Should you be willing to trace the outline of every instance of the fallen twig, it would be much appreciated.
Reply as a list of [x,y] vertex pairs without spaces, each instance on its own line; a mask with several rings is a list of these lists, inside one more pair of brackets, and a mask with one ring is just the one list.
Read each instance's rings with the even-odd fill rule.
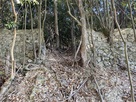
[[97,87],[97,91],[100,97],[101,101],[102,102],[104,102],[104,100],[100,90],[100,88],[97,81],[95,77],[93,76],[95,82]]
[[84,85],[87,81],[88,79],[88,77],[87,77],[77,90],[73,91],[73,87],[72,86],[71,91],[69,97],[65,100],[70,100],[72,97],[73,96],[77,93],[78,93],[78,92]]

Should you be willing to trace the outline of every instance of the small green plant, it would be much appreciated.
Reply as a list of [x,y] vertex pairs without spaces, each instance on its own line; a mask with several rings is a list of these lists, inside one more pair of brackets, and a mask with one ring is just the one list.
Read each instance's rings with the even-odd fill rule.
[[9,22],[6,24],[5,25],[6,28],[10,30],[16,27],[16,24],[12,21],[10,22]]

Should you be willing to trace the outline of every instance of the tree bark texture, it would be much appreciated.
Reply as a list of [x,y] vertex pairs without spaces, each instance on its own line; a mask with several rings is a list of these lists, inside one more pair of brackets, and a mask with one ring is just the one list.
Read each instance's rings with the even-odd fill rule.
[[82,32],[81,37],[82,42],[80,51],[81,55],[81,58],[83,66],[84,68],[86,66],[87,58],[87,52],[86,48],[87,44],[87,35],[86,22],[85,13],[82,0],[78,0],[78,6],[80,13],[81,19],[80,17],[82,27],[81,25],[81,34]]
[[55,21],[55,28],[56,40],[57,48],[59,48],[59,37],[58,24],[58,17],[57,4],[57,0],[54,0],[54,9]]
[[[15,26],[13,31],[14,35],[11,49],[11,56],[12,68],[11,75],[11,79],[14,79],[15,75],[15,64],[14,53],[14,49],[16,38],[16,28]],[[15,1],[11,0],[12,10],[15,18],[14,19],[14,24],[18,23],[17,22],[17,14],[15,10],[15,7],[14,2]]]

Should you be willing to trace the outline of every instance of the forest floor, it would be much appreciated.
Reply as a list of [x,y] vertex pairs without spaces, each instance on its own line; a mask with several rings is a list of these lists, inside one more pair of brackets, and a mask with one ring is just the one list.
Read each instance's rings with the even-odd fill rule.
[[[90,64],[90,67],[84,68],[83,68],[79,66],[72,66],[73,64],[73,58],[71,54],[63,53],[57,52],[59,51],[55,51],[53,52],[48,54],[48,56],[46,60],[45,60],[43,64],[38,64],[30,63],[26,66],[28,71],[23,75],[19,73],[16,76],[14,80],[11,84],[9,89],[5,92],[0,102],[100,102],[100,100],[103,102],[131,102],[130,88],[127,70],[122,70],[118,68],[101,68],[98,66],[94,66]],[[135,94],[136,97],[136,72],[132,71],[132,75],[133,82]]]

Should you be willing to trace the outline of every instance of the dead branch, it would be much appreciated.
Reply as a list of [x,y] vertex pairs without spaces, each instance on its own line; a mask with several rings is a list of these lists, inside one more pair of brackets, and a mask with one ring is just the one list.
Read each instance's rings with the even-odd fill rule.
[[100,90],[100,88],[96,79],[93,74],[93,77],[97,87],[97,91],[100,97],[101,101],[102,102],[104,102],[104,100]]
[[88,77],[87,77],[80,86],[77,90],[73,91],[73,87],[72,86],[71,91],[69,97],[65,100],[70,100],[72,97],[73,96],[77,93],[79,92],[79,91],[84,85],[87,81],[88,79]]

